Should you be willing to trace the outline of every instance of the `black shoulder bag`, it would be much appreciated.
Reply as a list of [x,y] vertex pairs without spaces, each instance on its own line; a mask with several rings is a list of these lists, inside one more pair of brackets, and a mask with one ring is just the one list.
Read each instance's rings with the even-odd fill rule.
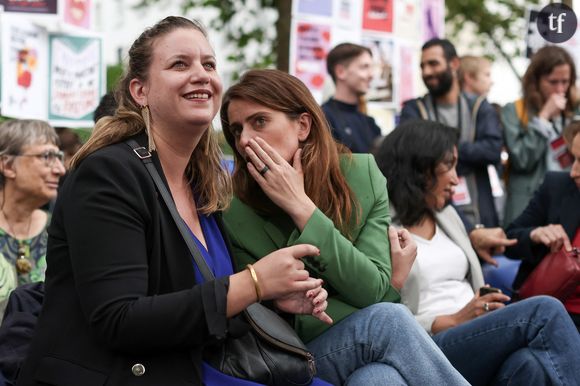
[[[286,386],[307,385],[311,383],[316,370],[313,356],[290,325],[273,311],[258,303],[254,303],[244,310],[244,315],[251,328],[247,333],[237,338],[229,337],[219,346],[212,347],[204,353],[204,359],[213,367],[225,374],[267,385]],[[150,152],[144,147],[140,146],[135,140],[129,138],[126,142],[143,162],[159,191],[193,257],[205,280],[210,281],[215,279],[205,260],[192,239],[186,226],[178,213],[170,193],[162,181],[152,161]]]

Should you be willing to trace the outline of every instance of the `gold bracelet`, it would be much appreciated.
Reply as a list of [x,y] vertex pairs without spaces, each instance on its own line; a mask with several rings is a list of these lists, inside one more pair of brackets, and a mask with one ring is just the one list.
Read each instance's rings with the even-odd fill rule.
[[246,269],[249,270],[251,276],[254,283],[255,288],[257,297],[257,302],[260,303],[262,299],[262,296],[260,287],[257,275],[252,265],[251,264],[247,264]]

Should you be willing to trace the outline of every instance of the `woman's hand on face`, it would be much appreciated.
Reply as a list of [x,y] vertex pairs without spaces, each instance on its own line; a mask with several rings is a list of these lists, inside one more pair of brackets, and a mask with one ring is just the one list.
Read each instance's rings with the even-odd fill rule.
[[389,226],[388,233],[389,238],[393,273],[392,276],[391,283],[397,290],[401,290],[408,276],[417,255],[417,245],[407,230],[403,228],[402,229],[398,229],[393,226]]
[[505,307],[504,303],[510,300],[510,297],[502,293],[490,293],[483,296],[479,296],[479,290],[472,300],[464,307],[454,315],[457,326],[458,325],[476,318],[489,312]]
[[[291,217],[301,232],[317,207],[306,194],[304,188],[304,177],[301,162],[301,149],[297,150],[293,157],[293,164],[291,165],[263,139],[258,137],[251,139],[245,150],[248,160],[248,171],[260,186],[266,195],[278,206]],[[266,166],[268,171],[260,173]]]
[[570,251],[572,248],[571,243],[567,234],[561,224],[550,224],[549,225],[533,229],[530,233],[530,239],[537,244],[543,244],[549,248],[551,252],[558,252],[564,245],[565,251]]
[[325,311],[328,305],[327,300],[328,293],[322,286],[322,281],[319,279],[309,278],[308,281],[314,281],[320,284],[320,285],[313,289],[305,292],[295,292],[274,300],[275,306],[280,310],[288,313],[297,314],[310,314],[316,318],[329,325],[333,323],[333,321]]
[[305,268],[302,259],[305,256],[315,256],[320,254],[319,249],[313,245],[305,244],[300,244],[275,251],[262,258],[252,265],[257,275],[263,301],[267,300],[280,298],[296,292],[305,292],[319,287],[323,283],[320,279],[313,281],[309,279],[309,273]]
[[549,120],[558,114],[565,109],[567,101],[565,95],[555,93],[550,96],[544,104],[538,116],[546,120]]

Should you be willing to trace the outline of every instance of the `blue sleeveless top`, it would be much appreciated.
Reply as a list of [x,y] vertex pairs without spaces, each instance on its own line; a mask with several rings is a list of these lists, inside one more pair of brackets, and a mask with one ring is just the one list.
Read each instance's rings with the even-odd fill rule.
[[[216,278],[233,275],[233,266],[226,245],[216,221],[213,215],[207,216],[198,212],[201,227],[207,246],[207,250],[190,229],[190,233],[194,240],[202,256],[213,273]],[[233,377],[222,373],[210,366],[206,362],[202,362],[202,369],[203,374],[202,379],[203,384],[210,386],[243,386],[262,385],[251,381]],[[192,262],[194,266],[196,283],[201,283],[205,281],[192,256]],[[330,384],[318,379],[314,379],[310,386],[330,386]]]

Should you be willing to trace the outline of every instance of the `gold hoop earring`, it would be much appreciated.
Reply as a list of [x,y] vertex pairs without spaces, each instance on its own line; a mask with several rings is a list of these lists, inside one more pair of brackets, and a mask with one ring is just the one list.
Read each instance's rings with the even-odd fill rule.
[[146,131],[148,138],[148,150],[151,152],[156,150],[156,147],[153,138],[151,130],[150,117],[150,111],[148,105],[145,105],[141,107],[141,114],[144,121]]

